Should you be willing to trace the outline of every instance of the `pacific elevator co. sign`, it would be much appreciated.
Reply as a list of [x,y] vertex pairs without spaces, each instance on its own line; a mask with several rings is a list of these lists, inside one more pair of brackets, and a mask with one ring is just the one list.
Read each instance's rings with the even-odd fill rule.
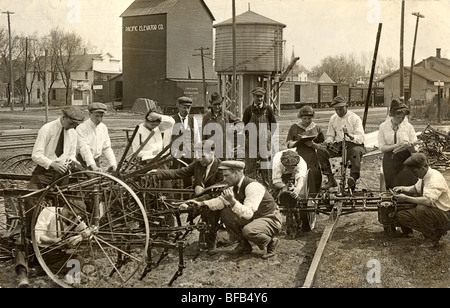
[[125,32],[140,32],[149,31],[164,30],[164,25],[162,24],[154,24],[150,25],[141,25],[129,26],[125,26]]

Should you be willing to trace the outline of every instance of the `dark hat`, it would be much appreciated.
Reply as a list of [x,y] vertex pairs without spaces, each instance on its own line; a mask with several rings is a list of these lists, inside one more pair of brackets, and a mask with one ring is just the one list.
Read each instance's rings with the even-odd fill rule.
[[298,117],[305,116],[314,116],[315,113],[313,108],[311,106],[307,105],[301,107],[298,114]]
[[266,94],[266,90],[262,87],[258,87],[254,89],[253,89],[251,93],[253,94],[264,95]]
[[347,101],[344,97],[340,96],[336,96],[332,101],[330,105],[330,107],[334,108],[343,107],[347,106]]
[[217,92],[215,92],[211,94],[210,103],[213,104],[217,102],[218,103],[222,103],[223,99],[221,95]]
[[74,106],[69,106],[69,107],[62,109],[63,114],[68,118],[76,122],[82,122],[84,119],[84,115],[82,111],[78,108]]
[[291,166],[296,166],[300,161],[300,155],[295,151],[289,150],[284,152],[283,152],[280,161],[281,159],[281,163],[286,167]]
[[227,161],[225,161],[221,162],[218,168],[224,170],[243,170],[245,167],[245,163],[241,161],[229,160]]
[[107,106],[105,104],[101,103],[93,103],[89,105],[88,110],[88,111],[92,113],[95,112],[100,112],[105,113],[107,110]]
[[188,97],[182,96],[177,99],[177,103],[180,104],[188,105],[192,105],[193,101],[192,99]]
[[409,110],[407,106],[407,105],[398,99],[393,99],[390,106],[389,113],[390,116],[393,116],[399,113],[403,113],[407,115],[411,112]]
[[413,153],[409,158],[404,161],[403,165],[409,167],[416,168],[420,168],[426,166],[428,166],[428,163],[426,155],[422,153]]

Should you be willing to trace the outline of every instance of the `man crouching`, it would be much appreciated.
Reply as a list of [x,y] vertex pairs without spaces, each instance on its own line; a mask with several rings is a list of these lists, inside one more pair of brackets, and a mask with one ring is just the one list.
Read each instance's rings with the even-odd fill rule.
[[240,161],[230,161],[222,161],[218,168],[223,170],[223,176],[229,187],[219,197],[209,200],[194,203],[208,206],[210,210],[221,210],[221,218],[228,231],[236,237],[239,241],[239,245],[235,248],[234,252],[240,254],[245,254],[253,252],[250,242],[255,244],[262,250],[267,250],[262,256],[263,260],[274,256],[279,245],[279,239],[274,236],[282,229],[282,217],[277,204],[272,196],[264,186],[255,180],[251,179],[244,175],[244,170],[245,164]]

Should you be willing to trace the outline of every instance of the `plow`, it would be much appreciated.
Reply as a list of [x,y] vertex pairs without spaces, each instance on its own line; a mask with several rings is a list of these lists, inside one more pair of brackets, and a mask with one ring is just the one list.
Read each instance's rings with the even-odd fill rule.
[[[84,288],[97,287],[100,283],[109,287],[123,287],[132,279],[142,280],[161,264],[172,250],[177,256],[178,268],[167,283],[170,287],[182,275],[186,265],[185,251],[188,236],[194,232],[213,232],[208,224],[199,218],[199,211],[203,210],[192,205],[182,209],[178,205],[195,196],[194,188],[166,188],[149,172],[171,162],[174,158],[169,153],[170,145],[149,161],[143,162],[138,159],[139,152],[152,135],[147,138],[136,152],[130,153],[131,143],[137,132],[136,127],[114,172],[97,172],[85,170],[75,170],[57,180],[42,190],[32,190],[25,188],[35,166],[29,154],[10,158],[2,164],[0,177],[4,199],[0,207],[0,257],[12,258],[12,242],[19,241],[26,246],[27,259],[36,260],[45,272],[54,282],[63,287],[79,287]],[[346,151],[343,151],[340,165],[336,170],[339,187],[324,191],[312,191],[314,180],[309,172],[300,199],[278,198],[279,207],[286,219],[286,230],[299,229],[305,232],[315,229],[316,215],[325,215],[329,217],[302,287],[312,288],[327,245],[341,216],[359,212],[376,212],[387,236],[391,235],[391,230],[396,227],[395,214],[413,205],[397,203],[392,192],[363,190],[355,191],[346,186],[346,176],[348,169]],[[55,230],[61,240],[49,245],[42,245],[36,236],[40,231],[39,217],[50,209],[61,209],[67,206],[74,214],[67,227]],[[450,138],[428,126],[422,135],[423,146],[421,151],[433,149],[431,160],[439,154],[434,163],[442,164],[442,156],[447,167],[449,162],[447,153]],[[80,202],[86,207],[82,214],[76,213],[72,207]],[[56,252],[60,261],[55,265],[50,259]],[[224,185],[211,188],[219,194]],[[62,222],[63,218],[56,214],[56,220]],[[30,202],[33,206],[27,207]]]

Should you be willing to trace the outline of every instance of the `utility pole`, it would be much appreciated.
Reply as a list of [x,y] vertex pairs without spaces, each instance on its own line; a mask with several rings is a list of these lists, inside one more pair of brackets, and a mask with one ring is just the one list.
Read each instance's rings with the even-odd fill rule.
[[212,54],[208,51],[211,49],[207,48],[201,47],[199,49],[195,49],[196,51],[200,51],[200,54],[194,54],[194,56],[201,56],[202,73],[203,89],[204,107],[205,109],[207,102],[207,87],[205,75],[205,70],[204,59],[205,55],[210,55]]
[[408,103],[408,107],[411,108],[410,103],[412,100],[412,88],[413,72],[414,62],[415,50],[417,34],[418,30],[419,18],[423,18],[426,17],[418,12],[413,12],[412,15],[417,17],[416,22],[415,32],[413,44],[412,54],[410,70],[409,87],[409,93],[410,99]]
[[13,77],[12,60],[12,50],[11,35],[10,16],[12,14],[14,14],[14,12],[6,11],[7,12],[2,12],[3,14],[7,14],[8,22],[9,42],[9,60],[10,80],[10,86],[9,90],[10,90],[9,100],[10,107],[13,112],[14,110],[14,81]]
[[27,71],[28,53],[28,37],[26,37],[25,42],[25,63],[24,80],[24,84],[23,103],[23,111],[25,111],[26,107],[27,88]]
[[239,116],[242,116],[241,112],[241,108],[238,108],[237,104],[236,95],[236,90],[237,90],[236,86],[237,82],[236,61],[236,9],[235,0],[232,0],[232,49],[233,53],[232,62],[233,66],[232,85],[232,93],[231,97],[232,101],[232,108],[235,108],[235,110],[232,109],[233,112]]
[[403,51],[404,31],[404,18],[405,2],[406,1],[402,0],[401,16],[401,20],[400,41],[400,89],[399,87],[400,93],[400,99],[404,99],[404,70],[403,55]]

